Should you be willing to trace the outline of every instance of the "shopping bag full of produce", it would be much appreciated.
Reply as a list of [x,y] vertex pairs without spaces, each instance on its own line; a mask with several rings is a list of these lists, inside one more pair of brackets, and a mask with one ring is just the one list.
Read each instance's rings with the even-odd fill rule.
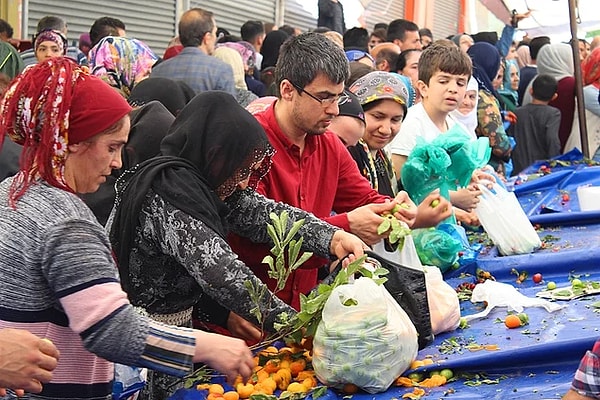
[[341,388],[346,384],[351,383],[370,393],[376,393],[386,391],[397,377],[407,370],[418,351],[417,332],[409,317],[388,292],[386,288],[367,277],[360,277],[352,283],[340,286],[333,290],[323,309],[322,318],[315,335],[313,345],[313,367],[319,380],[329,386]]

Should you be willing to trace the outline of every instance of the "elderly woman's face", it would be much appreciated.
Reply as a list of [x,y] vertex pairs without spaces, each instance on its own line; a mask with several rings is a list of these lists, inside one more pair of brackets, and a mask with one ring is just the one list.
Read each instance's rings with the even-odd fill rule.
[[107,177],[111,174],[112,170],[121,168],[122,164],[121,151],[128,138],[130,127],[130,122],[128,114],[116,124],[115,129],[107,132],[98,134],[87,141],[76,144],[72,144],[68,146],[68,152],[65,164],[65,179],[70,187],[77,193],[91,193],[96,192],[102,183],[106,182]]
[[42,41],[39,45],[35,51],[35,55],[38,62],[41,62],[47,59],[54,57],[59,57],[63,55],[59,46],[56,42],[52,41]]

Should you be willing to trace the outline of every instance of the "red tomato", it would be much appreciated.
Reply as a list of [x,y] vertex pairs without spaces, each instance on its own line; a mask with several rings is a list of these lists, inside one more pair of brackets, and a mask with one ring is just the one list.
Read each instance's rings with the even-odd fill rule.
[[539,284],[543,279],[542,275],[543,274],[537,273],[532,276],[533,283]]

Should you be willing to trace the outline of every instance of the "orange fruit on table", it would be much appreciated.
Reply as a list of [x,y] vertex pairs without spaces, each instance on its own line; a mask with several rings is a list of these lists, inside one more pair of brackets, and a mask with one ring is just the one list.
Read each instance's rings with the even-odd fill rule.
[[250,397],[254,391],[254,385],[250,383],[244,384],[245,383],[240,383],[236,386],[236,390],[239,395],[241,399],[246,399]]
[[516,315],[515,314],[511,314],[506,317],[504,322],[507,328],[512,329],[516,328],[521,327],[521,322],[520,318]]
[[294,393],[304,393],[308,392],[308,389],[301,383],[297,382],[293,382],[288,386],[287,391]]
[[306,361],[302,358],[300,358],[295,361],[291,363],[290,364],[290,368],[292,375],[293,376],[297,376],[301,371],[305,370],[306,366]]
[[223,400],[223,396],[222,394],[214,393],[209,393],[207,397],[206,396],[206,400]]
[[228,391],[223,394],[223,398],[226,400],[239,400],[240,396],[238,392],[236,391]]
[[280,364],[279,360],[273,359],[272,359],[266,362],[263,368],[266,372],[270,374],[278,371],[280,367]]
[[351,383],[347,383],[343,385],[342,391],[343,393],[348,395],[357,393],[359,388],[355,385]]
[[224,393],[225,392],[223,387],[219,384],[211,384],[208,389],[209,394],[213,393],[216,394],[223,395]]

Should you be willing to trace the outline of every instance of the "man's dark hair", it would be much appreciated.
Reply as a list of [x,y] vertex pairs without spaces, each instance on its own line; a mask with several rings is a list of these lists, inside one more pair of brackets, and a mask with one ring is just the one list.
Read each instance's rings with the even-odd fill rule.
[[534,79],[532,86],[532,97],[538,100],[542,101],[547,102],[551,101],[558,88],[558,84],[557,80],[553,76],[546,74],[539,74]]
[[192,8],[184,13],[179,23],[178,30],[181,43],[185,47],[197,47],[201,44],[206,33],[212,32],[214,25],[214,18],[212,12],[199,8]]
[[532,60],[536,60],[539,52],[542,47],[547,44],[550,44],[550,38],[547,36],[537,36],[539,37],[532,38],[530,42],[529,41],[530,55],[532,59]]
[[386,30],[381,28],[377,28],[372,31],[369,37],[374,36],[378,38],[383,42],[386,42],[387,38],[387,34]]
[[265,30],[264,26],[262,22],[257,20],[250,20],[245,22],[242,26],[240,30],[242,40],[252,43],[260,36],[265,34]]
[[280,26],[278,29],[286,33],[291,36],[295,36],[296,32],[294,27],[288,24],[287,24]]
[[388,24],[383,22],[379,22],[374,25],[373,30],[382,29],[387,31],[389,25]]
[[419,34],[422,38],[422,36],[426,36],[432,39],[433,41],[433,36],[432,31],[428,28],[422,28],[420,29],[419,30]]
[[224,35],[218,38],[217,43],[240,42],[242,40],[240,37],[233,35],[229,35],[231,34],[227,35]]
[[456,75],[466,75],[470,77],[472,73],[472,62],[470,58],[465,52],[461,50],[451,41],[445,39],[441,39],[433,43],[423,51],[419,60],[418,69],[418,79],[429,86],[431,77],[439,71],[447,74]]
[[401,41],[405,41],[405,33],[408,31],[414,32],[412,31],[418,32],[419,30],[418,26],[414,22],[403,19],[396,19],[391,22],[388,27],[387,32],[387,41],[392,42],[397,39]]
[[357,27],[349,29],[344,33],[343,38],[344,50],[359,50],[363,51],[368,52],[369,34],[367,30],[363,28]]
[[36,28],[36,32],[38,33],[45,30],[54,30],[62,32],[66,29],[66,24],[65,20],[59,17],[55,16],[45,16],[39,20]]
[[7,37],[8,38],[12,38],[14,33],[14,31],[11,25],[6,21],[2,19],[0,19],[0,33],[5,32]]
[[285,78],[302,89],[309,84],[320,74],[336,84],[342,83],[349,77],[349,65],[344,51],[332,41],[320,33],[308,32],[290,38],[281,46],[275,72],[276,82],[278,89]]
[[101,39],[107,36],[118,36],[118,29],[126,30],[125,24],[119,19],[107,16],[99,18],[95,20],[90,29],[89,33],[90,35],[91,47],[95,46]]

